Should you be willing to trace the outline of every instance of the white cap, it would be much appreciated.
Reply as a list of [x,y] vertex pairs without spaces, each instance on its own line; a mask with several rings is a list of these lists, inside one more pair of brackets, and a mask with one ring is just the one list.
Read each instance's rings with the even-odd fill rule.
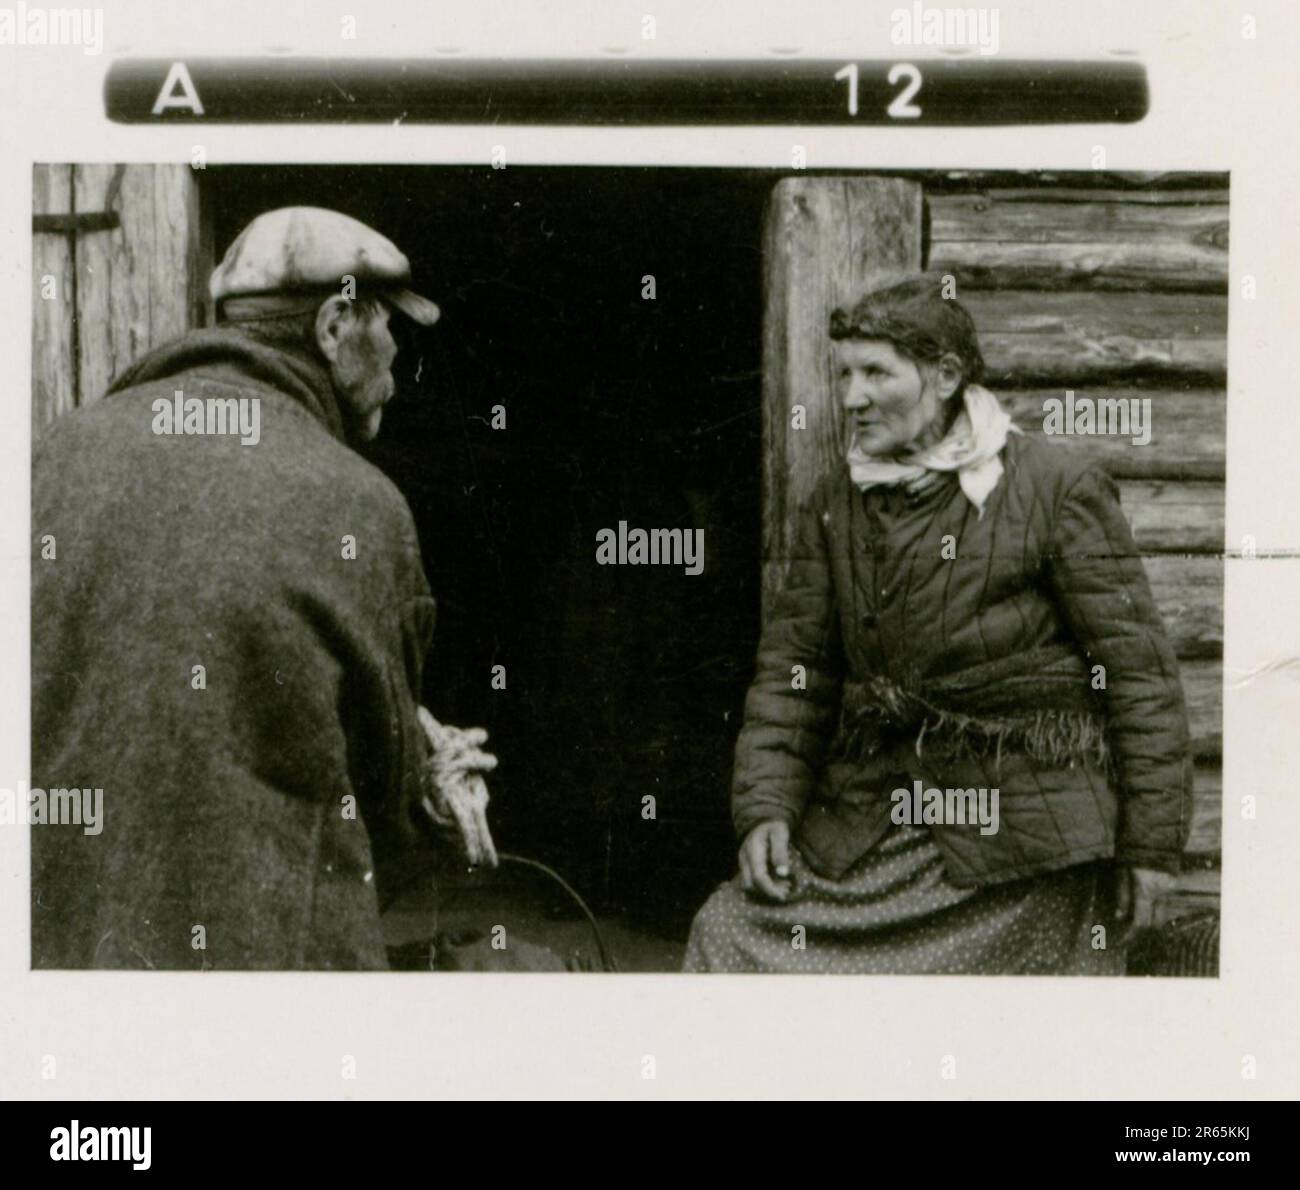
[[362,222],[336,211],[306,206],[275,209],[255,217],[234,241],[211,276],[209,287],[213,301],[219,304],[228,298],[317,291],[341,291],[350,276],[358,287],[373,290],[414,321],[428,327],[441,316],[436,304],[406,287],[410,280],[410,261],[391,241]]

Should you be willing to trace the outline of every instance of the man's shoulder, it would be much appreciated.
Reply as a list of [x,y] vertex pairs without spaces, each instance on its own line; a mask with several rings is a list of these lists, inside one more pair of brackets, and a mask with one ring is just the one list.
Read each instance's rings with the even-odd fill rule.
[[[404,495],[380,469],[339,438],[291,396],[269,384],[195,370],[119,388],[93,404],[64,415],[42,432],[33,453],[34,482],[62,484],[62,477],[75,472],[87,480],[87,488],[119,487],[130,472],[146,478],[130,487],[144,499],[165,500],[172,489],[204,490],[224,503],[238,507],[241,518],[279,520],[286,528],[298,521],[344,521],[394,544],[409,545],[415,541],[413,518]],[[197,399],[206,412],[208,402],[227,404],[226,433],[188,433],[176,423],[178,394],[182,400]],[[256,401],[256,435],[228,432],[239,416],[239,400]],[[126,492],[104,492],[116,500]]]

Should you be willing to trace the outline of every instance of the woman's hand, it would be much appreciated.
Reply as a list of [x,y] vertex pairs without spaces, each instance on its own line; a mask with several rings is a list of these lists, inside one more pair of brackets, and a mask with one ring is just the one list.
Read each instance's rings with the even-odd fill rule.
[[1128,941],[1139,930],[1152,924],[1156,900],[1175,886],[1175,879],[1171,874],[1156,870],[1122,865],[1118,873],[1118,883],[1116,891],[1116,917],[1124,926],[1124,941]]
[[739,863],[742,885],[746,891],[757,892],[773,900],[784,901],[791,891],[789,850],[790,844],[790,828],[784,821],[771,820],[761,823],[752,829],[742,843],[739,854]]

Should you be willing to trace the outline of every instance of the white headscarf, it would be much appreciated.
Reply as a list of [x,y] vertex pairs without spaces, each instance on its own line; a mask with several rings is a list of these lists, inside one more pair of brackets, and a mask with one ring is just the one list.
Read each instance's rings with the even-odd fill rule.
[[1003,466],[1000,457],[1009,433],[1020,431],[992,393],[979,385],[967,384],[963,396],[964,406],[943,440],[896,460],[870,455],[861,448],[855,435],[847,456],[852,480],[862,491],[877,485],[890,486],[902,484],[912,491],[918,491],[938,481],[940,473],[956,471],[960,486],[981,517],[988,498],[1002,476]]

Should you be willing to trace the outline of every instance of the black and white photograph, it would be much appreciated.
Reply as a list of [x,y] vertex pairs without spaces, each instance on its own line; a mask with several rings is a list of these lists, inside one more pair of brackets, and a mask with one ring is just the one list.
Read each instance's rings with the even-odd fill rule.
[[34,270],[73,294],[35,322],[32,611],[33,784],[48,821],[33,833],[32,966],[70,968],[1215,976],[1217,968],[1229,183],[1224,174],[539,168],[72,166],[35,166]]
[[[0,325],[0,523],[7,552],[0,759],[0,1099],[11,1106],[12,1177],[58,1169],[315,1177],[447,1176],[450,1159],[529,1160],[676,1159],[693,1138],[642,1111],[626,1129],[535,1126],[518,1140],[504,1114],[454,1132],[444,1106],[508,1103],[864,1102],[876,1136],[921,1143],[935,1177],[988,1164],[1029,1176],[1060,1160],[1085,1179],[1128,1164],[1269,1165],[1290,1137],[1281,1108],[1300,1094],[1300,959],[1290,915],[1300,893],[1300,683],[1300,424],[1293,412],[1300,176],[1294,79],[1295,6],[1002,0],[993,7],[851,0],[285,4],[269,0],[108,0],[78,9],[0,2],[0,286],[13,316]],[[805,1167],[794,1117],[776,1144]],[[766,1136],[732,1165],[768,1164]]]

